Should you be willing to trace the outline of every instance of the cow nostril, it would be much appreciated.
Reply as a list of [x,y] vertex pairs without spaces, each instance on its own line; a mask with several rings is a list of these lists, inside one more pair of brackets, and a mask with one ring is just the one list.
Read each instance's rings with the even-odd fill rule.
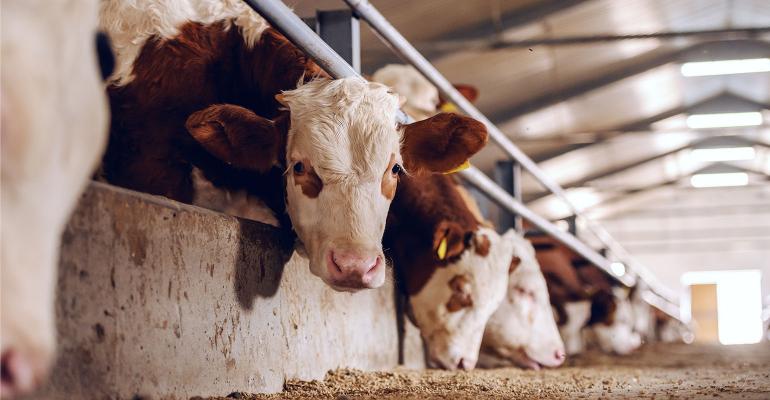
[[3,386],[13,386],[13,376],[7,363],[5,356],[2,356],[3,360],[0,364],[0,380]]
[[335,272],[341,274],[342,272],[342,270],[340,266],[339,267],[339,262],[337,259],[336,254],[333,253],[335,252],[332,252],[330,257],[332,262],[331,265],[332,263]]
[[3,395],[10,393],[12,397],[15,394],[21,394],[29,392],[34,386],[35,376],[32,364],[19,353],[10,350],[3,353],[0,362],[0,379],[2,383],[3,391]]
[[457,367],[458,369],[463,370],[465,369],[464,359],[462,358],[461,357],[457,365]]
[[563,360],[566,358],[566,354],[564,352],[557,350],[554,355],[557,360]]
[[372,273],[376,270],[380,263],[380,258],[378,255],[374,260],[370,265],[370,266],[366,272],[366,275],[368,275]]

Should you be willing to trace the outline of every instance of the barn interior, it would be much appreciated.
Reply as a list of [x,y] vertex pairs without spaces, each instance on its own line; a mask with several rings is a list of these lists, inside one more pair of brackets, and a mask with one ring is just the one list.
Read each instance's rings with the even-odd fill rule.
[[[562,367],[532,371],[512,367],[453,372],[427,368],[417,329],[407,325],[391,280],[371,293],[335,293],[312,276],[286,236],[271,227],[101,183],[91,183],[63,237],[57,304],[60,356],[41,398],[227,399],[370,398],[412,399],[453,398],[769,398],[770,388],[770,1],[763,0],[370,0],[370,4],[451,83],[472,85],[479,91],[474,106],[538,168],[534,174],[522,160],[515,161],[494,138],[470,163],[532,213],[563,234],[575,238],[599,258],[606,273],[623,284],[644,283],[647,302],[681,324],[673,343],[650,340],[628,356],[609,355],[594,348],[568,359]],[[364,76],[388,64],[407,63],[343,0],[286,0],[298,18],[336,19],[341,29],[321,36]],[[469,181],[463,180],[483,212],[501,230],[523,227],[531,213],[516,214]]]

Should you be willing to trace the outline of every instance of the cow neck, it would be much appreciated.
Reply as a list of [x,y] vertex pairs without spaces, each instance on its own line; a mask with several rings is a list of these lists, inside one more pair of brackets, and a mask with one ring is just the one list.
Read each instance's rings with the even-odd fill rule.
[[390,207],[384,240],[384,244],[394,264],[397,279],[401,288],[409,295],[417,294],[430,278],[435,270],[457,260],[459,256],[442,260],[438,259],[433,248],[434,231],[442,221],[451,221],[457,223],[467,232],[477,232],[479,225],[473,214],[467,207],[461,196],[456,189],[453,179],[445,175],[436,174],[424,176],[413,176],[403,175],[398,184],[395,197]]

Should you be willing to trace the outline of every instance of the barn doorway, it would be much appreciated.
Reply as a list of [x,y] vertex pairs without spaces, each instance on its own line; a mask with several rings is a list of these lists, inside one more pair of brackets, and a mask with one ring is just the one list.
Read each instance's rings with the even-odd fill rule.
[[762,338],[761,272],[757,270],[732,270],[728,271],[694,271],[683,274],[681,281],[687,287],[682,309],[684,320],[695,322],[695,341],[703,343],[720,343],[725,345],[758,343]]

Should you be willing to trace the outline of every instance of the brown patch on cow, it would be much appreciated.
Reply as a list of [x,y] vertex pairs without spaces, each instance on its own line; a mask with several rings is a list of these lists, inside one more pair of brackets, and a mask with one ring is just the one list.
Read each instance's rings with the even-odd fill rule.
[[610,325],[614,322],[615,312],[617,305],[612,289],[616,283],[614,279],[584,258],[549,236],[543,235],[534,235],[528,237],[536,251],[536,256],[546,279],[551,302],[557,313],[557,324],[561,325],[567,322],[568,316],[564,308],[565,303],[576,301],[587,300],[591,302],[591,314],[587,325],[600,324]]
[[472,294],[472,290],[469,279],[466,275],[456,275],[448,283],[452,293],[449,300],[446,305],[448,312],[455,312],[467,307],[473,306]]
[[[124,86],[108,86],[112,116],[109,142],[103,165],[104,178],[114,184],[186,202],[192,201],[195,193],[190,171],[194,165],[218,188],[233,190],[247,190],[250,194],[260,198],[278,215],[282,215],[285,206],[282,168],[269,166],[285,163],[284,156],[289,115],[281,110],[274,96],[282,91],[296,88],[298,81],[329,76],[282,35],[272,28],[265,30],[255,46],[247,46],[239,30],[230,28],[230,21],[219,21],[209,24],[189,22],[180,26],[178,35],[173,38],[151,37],[143,46],[133,66],[131,82]],[[192,126],[207,129],[192,136],[185,128],[188,117],[211,106],[225,103],[241,107],[264,119],[256,125],[262,128],[270,128],[270,120],[280,134],[256,139],[242,132],[236,135],[234,142],[223,142],[220,134],[211,142],[213,131],[210,125]],[[245,141],[253,147],[248,151],[223,147]],[[264,149],[253,150],[260,143],[266,145]],[[223,137],[230,140],[230,134]]]
[[509,274],[513,273],[519,266],[521,263],[521,258],[517,256],[514,256],[511,261],[510,265],[509,266]]
[[609,326],[613,324],[617,307],[617,303],[612,291],[608,292],[603,290],[599,290],[592,296],[591,303],[591,314],[587,325],[602,324]]
[[[461,197],[452,178],[446,175],[434,175],[416,176],[404,173],[400,179],[388,216],[383,242],[383,246],[394,266],[399,285],[409,296],[419,292],[436,270],[456,260],[466,247],[466,235],[478,231],[478,222]],[[444,260],[440,260],[436,252],[443,238],[447,238],[447,252]]]
[[310,198],[317,198],[323,188],[323,183],[322,181],[315,171],[309,160],[305,159],[301,161],[304,167],[300,173],[295,169],[293,173],[294,175],[294,184],[300,186],[303,194],[304,194]]
[[488,255],[491,247],[491,243],[487,236],[480,234],[475,234],[474,237],[474,247],[475,253],[483,257]]
[[384,173],[381,184],[381,191],[385,198],[391,200],[394,198],[399,179],[399,173],[393,174],[393,168],[396,163],[396,159],[395,154],[391,154],[390,161],[386,170]]
[[469,209],[476,219],[481,225],[493,228],[491,222],[485,221],[483,216],[477,203],[466,189],[461,184],[457,183],[456,186],[457,191],[460,195],[464,202],[467,208]]
[[404,137],[401,151],[405,168],[414,175],[424,172],[446,172],[458,167],[486,145],[488,134],[484,124],[471,118],[451,113],[440,113],[430,118],[404,126]]

